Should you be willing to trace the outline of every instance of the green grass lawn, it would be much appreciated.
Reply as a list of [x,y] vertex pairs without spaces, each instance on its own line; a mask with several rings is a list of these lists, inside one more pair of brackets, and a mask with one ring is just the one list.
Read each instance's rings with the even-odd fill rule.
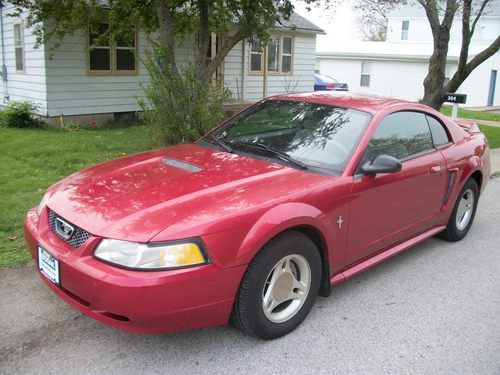
[[500,146],[500,127],[491,126],[483,125],[479,125],[479,127],[483,133],[484,133],[487,138],[490,145],[490,148],[499,148]]
[[[458,114],[458,118],[466,118],[479,120],[494,121],[500,122],[500,114],[491,112],[485,112],[473,111],[465,109],[459,109]],[[441,111],[444,115],[451,116],[452,106],[442,106]]]
[[37,205],[48,187],[67,175],[99,162],[148,149],[149,145],[145,129],[138,127],[125,127],[121,128],[98,130],[86,130],[75,132],[69,132],[55,129],[39,130],[12,129],[0,128],[0,267],[20,266],[29,260],[30,256],[24,243],[22,226],[23,218],[28,209]]

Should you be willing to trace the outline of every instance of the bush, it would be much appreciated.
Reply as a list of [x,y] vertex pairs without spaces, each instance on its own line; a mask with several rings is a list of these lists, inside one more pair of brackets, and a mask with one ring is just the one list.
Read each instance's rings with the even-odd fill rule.
[[221,78],[212,84],[204,83],[198,79],[194,66],[190,64],[179,75],[170,68],[161,66],[160,61],[165,61],[166,47],[152,41],[152,48],[144,62],[149,74],[150,82],[148,86],[144,88],[146,100],[138,100],[142,111],[140,118],[141,123],[149,129],[152,140],[162,145],[174,144],[194,141],[218,124],[225,118],[222,112],[223,103],[230,98],[230,92]]
[[34,103],[26,101],[11,101],[3,111],[0,111],[0,126],[14,128],[44,128],[47,124],[41,120],[34,117],[34,112],[37,110],[38,106]]
[[68,122],[64,122],[61,127],[64,130],[70,132],[75,132],[83,130],[79,124],[70,121]]

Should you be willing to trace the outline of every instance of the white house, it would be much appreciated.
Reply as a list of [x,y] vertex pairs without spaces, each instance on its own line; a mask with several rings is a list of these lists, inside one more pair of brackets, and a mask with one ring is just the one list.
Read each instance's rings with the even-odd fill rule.
[[[23,16],[14,19],[8,15],[12,10],[12,6],[8,4],[1,8],[0,42],[3,80],[0,105],[4,106],[14,100],[32,101],[39,106],[38,113],[54,121],[62,116],[77,116],[72,120],[82,122],[94,120],[101,122],[113,118],[115,113],[138,111],[137,99],[143,95],[142,85],[148,85],[148,74],[143,64],[144,52],[148,47],[145,33],[139,31],[126,40],[113,42],[91,49],[87,48],[92,37],[87,30],[65,37],[59,47],[53,51],[45,44],[34,50],[35,37],[30,29],[23,24]],[[316,35],[324,31],[298,14],[293,14],[289,21],[284,21],[271,31],[272,39],[265,52],[255,42],[252,46],[244,41],[235,46],[226,57],[221,69],[226,83],[232,91],[233,97],[238,100],[257,100],[264,96],[293,91],[311,91],[314,85]],[[179,63],[193,60],[194,50],[179,45],[176,52]],[[267,56],[267,70],[264,64],[263,58]]]
[[[340,81],[348,83],[351,90],[363,93],[372,93],[414,101],[421,99],[424,93],[423,82],[428,70],[428,64],[433,48],[433,42],[431,30],[423,8],[415,6],[399,7],[388,15],[387,36],[385,42],[373,42],[339,43],[331,46],[331,50],[317,53],[316,69],[323,74],[332,76]],[[457,92],[467,94],[467,106],[500,105],[500,85],[497,78],[497,73],[500,67],[500,52],[496,54],[475,69]],[[485,48],[500,35],[500,4],[496,3],[479,21],[469,50],[469,59]],[[448,79],[456,71],[461,44],[461,18],[455,18],[452,28],[446,71]]]

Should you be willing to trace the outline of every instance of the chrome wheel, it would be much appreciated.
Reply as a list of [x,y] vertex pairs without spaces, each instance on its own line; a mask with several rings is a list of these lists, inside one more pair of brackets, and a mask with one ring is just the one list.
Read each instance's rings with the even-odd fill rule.
[[470,221],[473,214],[474,206],[474,192],[470,189],[466,189],[463,193],[460,199],[456,214],[456,226],[458,230],[462,231],[466,228]]
[[301,308],[307,298],[310,289],[311,279],[311,269],[308,262],[303,256],[297,254],[293,254],[285,257],[276,263],[267,277],[262,293],[262,307],[265,315],[271,322],[278,323],[284,322],[292,318]]

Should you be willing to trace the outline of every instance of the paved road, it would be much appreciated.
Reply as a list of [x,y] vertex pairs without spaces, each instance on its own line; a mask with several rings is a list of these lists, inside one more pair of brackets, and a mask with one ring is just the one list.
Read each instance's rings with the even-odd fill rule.
[[436,239],[432,239],[369,271],[336,287],[330,298],[319,298],[310,316],[298,330],[283,338],[268,343],[244,336],[229,326],[212,329],[166,335],[135,335],[113,330],[78,313],[54,296],[38,279],[31,264],[21,269],[0,271],[0,373],[56,373],[61,374],[84,373],[101,374],[174,373],[225,373],[229,374],[298,373],[440,373],[499,374],[500,370],[500,201],[500,178],[492,180],[481,201],[476,221],[468,237],[461,242],[452,244]]

